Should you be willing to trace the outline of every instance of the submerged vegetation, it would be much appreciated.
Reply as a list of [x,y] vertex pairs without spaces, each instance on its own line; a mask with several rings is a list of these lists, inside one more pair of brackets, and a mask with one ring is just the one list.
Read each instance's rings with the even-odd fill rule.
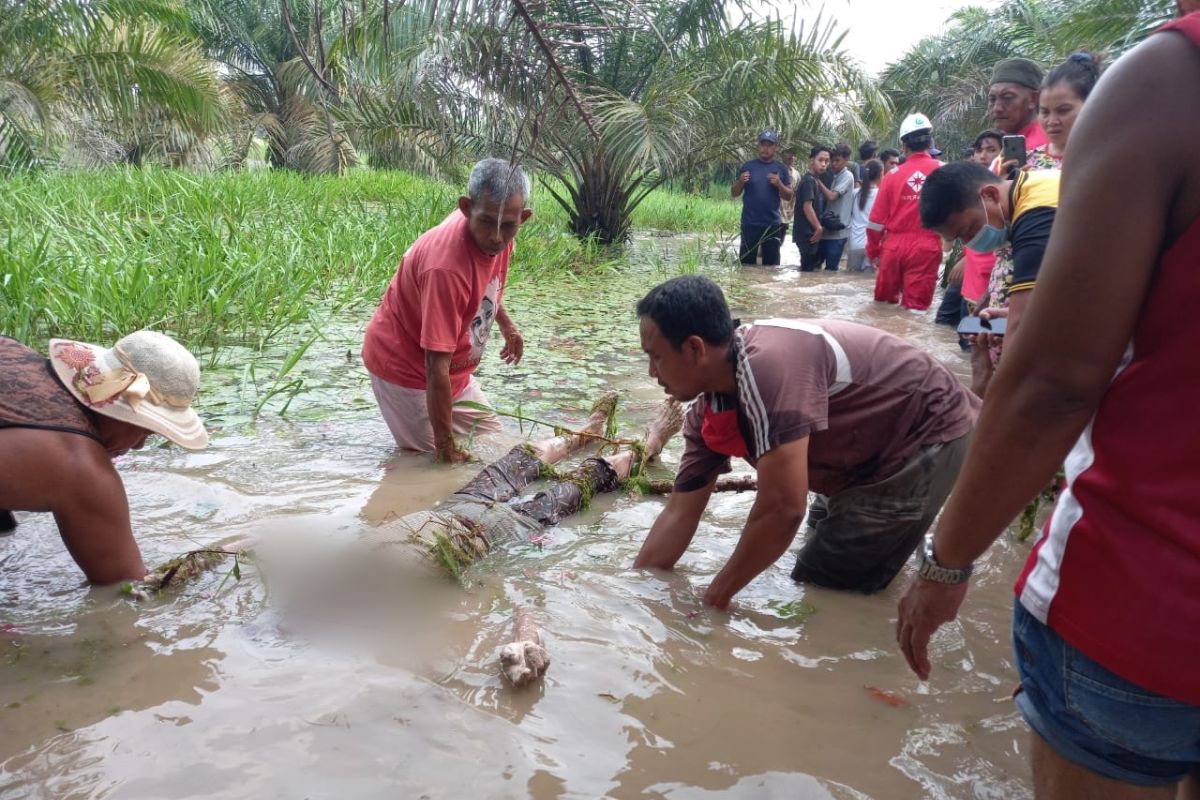
[[[283,332],[307,326],[318,332],[327,318],[349,310],[367,316],[382,293],[406,247],[454,208],[460,188],[402,172],[357,170],[339,178],[273,170],[204,174],[176,170],[115,168],[101,171],[32,173],[0,181],[0,243],[0,332],[40,348],[51,335],[107,342],[142,326],[162,330],[201,350],[235,344],[261,350]],[[617,253],[568,234],[560,211],[540,190],[535,193],[535,216],[520,233],[510,283],[559,277],[607,280]],[[736,228],[738,207],[735,202],[658,191],[639,208],[639,224],[646,228],[726,233]]]

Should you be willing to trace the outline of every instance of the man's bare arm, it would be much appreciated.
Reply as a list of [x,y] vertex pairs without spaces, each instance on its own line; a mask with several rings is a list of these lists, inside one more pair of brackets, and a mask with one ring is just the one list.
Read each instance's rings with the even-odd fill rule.
[[[1098,406],[1129,343],[1162,247],[1200,214],[1200,166],[1191,156],[1200,137],[1200,119],[1193,88],[1200,83],[1200,60],[1193,46],[1179,37],[1159,35],[1115,63],[1090,99],[1073,131],[1054,228],[1034,292],[1029,295],[1019,337],[1010,343],[989,390],[964,468],[935,531],[934,555],[943,566],[964,567],[980,556],[1024,506],[1050,480]],[[900,601],[897,638],[910,666],[922,679],[929,676],[928,642],[935,629],[956,616],[965,588],[916,579]],[[1112,175],[1120,173],[1130,154],[1152,139],[1159,153],[1126,191],[1112,192]]]
[[452,395],[449,371],[452,354],[425,351],[426,377],[426,397],[427,407],[434,438],[435,452],[439,458],[452,463],[466,461],[470,454],[458,447],[453,438]]
[[757,464],[757,495],[738,543],[730,559],[714,579],[704,597],[705,604],[725,609],[736,593],[781,557],[793,541],[805,514],[808,488],[807,475],[808,437],[775,448],[762,457]]
[[650,532],[633,564],[634,568],[648,568],[671,569],[683,555],[694,536],[699,522],[713,491],[715,479],[706,486],[691,492],[673,492],[652,527]]
[[129,506],[123,483],[106,452],[97,444],[84,454],[78,456],[61,470],[63,482],[51,498],[50,509],[53,513],[63,541],[71,555],[91,583],[101,585],[144,578],[147,571],[131,529]]

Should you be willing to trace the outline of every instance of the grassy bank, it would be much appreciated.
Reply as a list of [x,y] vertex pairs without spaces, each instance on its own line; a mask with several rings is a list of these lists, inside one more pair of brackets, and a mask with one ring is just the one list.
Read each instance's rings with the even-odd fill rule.
[[[360,170],[341,178],[306,177],[282,172],[197,174],[180,171],[111,169],[103,171],[32,174],[0,182],[0,332],[42,347],[51,334],[105,341],[142,326],[165,330],[198,348],[237,343],[259,348],[281,332],[308,323],[318,329],[320,319],[357,304],[375,304],[406,246],[451,210],[461,189],[403,173]],[[565,231],[565,215],[545,192],[535,193],[535,217],[521,233],[512,271],[514,283],[569,272],[612,270],[620,254],[582,245]],[[637,229],[717,231],[733,229],[738,210],[735,204],[661,191],[647,199],[636,215]]]

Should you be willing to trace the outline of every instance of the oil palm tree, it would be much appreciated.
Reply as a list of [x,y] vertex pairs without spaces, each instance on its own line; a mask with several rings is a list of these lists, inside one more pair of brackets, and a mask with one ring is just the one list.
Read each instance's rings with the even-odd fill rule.
[[337,63],[328,57],[327,46],[338,34],[338,4],[327,0],[292,2],[288,0],[194,0],[189,5],[193,29],[210,57],[220,64],[227,89],[235,99],[240,112],[232,130],[228,161],[231,166],[243,165],[253,139],[261,133],[267,141],[269,162],[276,167],[288,167],[307,172],[340,173],[358,160],[353,143],[333,112],[343,102]]
[[178,4],[167,0],[0,0],[0,168],[26,167],[54,157],[57,145],[68,135],[83,128],[94,130],[114,145],[120,157],[134,164],[149,156],[175,157],[222,128],[225,121],[225,100],[219,80],[203,54],[186,33],[186,18]]
[[522,0],[493,4],[425,1],[404,6],[424,26],[421,35],[381,40],[379,15],[362,17],[374,42],[360,48],[363,52],[387,52],[392,91],[397,119],[351,112],[360,136],[376,137],[392,129],[468,151],[502,153],[536,167],[553,197],[567,210],[574,233],[609,243],[627,238],[632,211],[657,185],[683,173],[745,156],[743,150],[763,124],[771,124],[798,142],[813,141],[818,134],[835,128],[862,134],[870,121],[887,116],[889,104],[841,49],[841,38],[829,23],[791,31],[777,20],[728,23],[725,4],[716,0],[559,0],[536,4]]
[[942,148],[956,148],[969,143],[986,123],[986,98],[991,67],[1004,58],[1022,56],[1050,66],[1081,49],[1115,58],[1138,43],[1174,13],[1174,0],[1008,0],[995,8],[969,7],[952,14],[944,33],[923,39],[883,73],[882,84],[900,116],[916,109],[931,115]]

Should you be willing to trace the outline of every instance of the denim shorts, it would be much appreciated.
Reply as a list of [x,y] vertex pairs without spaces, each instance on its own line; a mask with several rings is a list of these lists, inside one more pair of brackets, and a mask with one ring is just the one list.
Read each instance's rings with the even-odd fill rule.
[[1154,694],[1114,674],[1079,652],[1016,602],[1013,623],[1013,642],[1022,684],[1016,701],[1028,724],[1062,757],[1110,779],[1142,786],[1173,785],[1200,768],[1200,708]]

